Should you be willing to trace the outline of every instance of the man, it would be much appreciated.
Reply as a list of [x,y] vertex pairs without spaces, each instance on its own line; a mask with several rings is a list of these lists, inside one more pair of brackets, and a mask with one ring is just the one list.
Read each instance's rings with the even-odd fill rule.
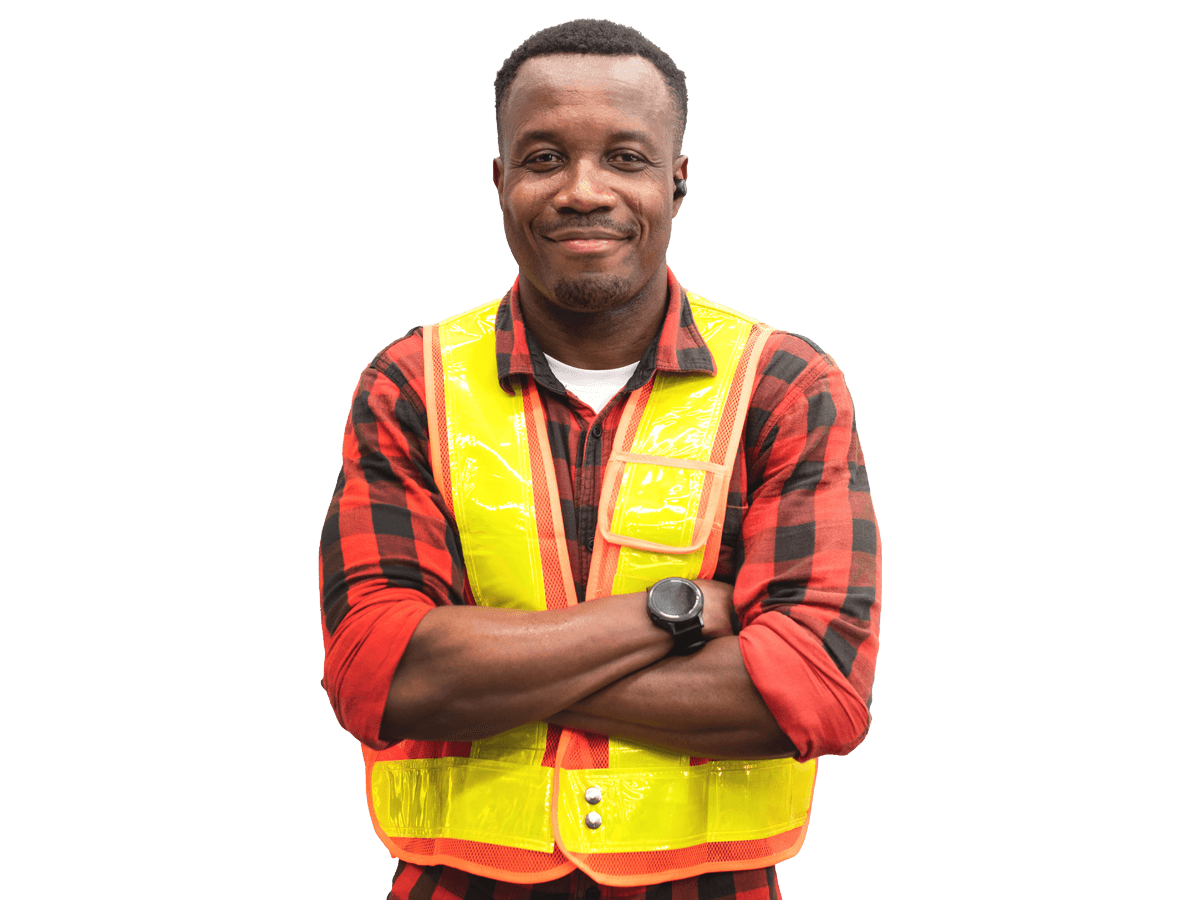
[[519,278],[504,299],[412,333],[384,350],[363,374],[345,435],[344,464],[322,537],[325,685],[340,722],[364,744],[372,822],[399,864],[391,897],[545,898],[778,896],[773,864],[796,853],[806,830],[817,755],[849,752],[865,735],[878,632],[877,534],[849,396],[834,361],[809,342],[754,322],[683,290],[665,263],[671,225],[686,192],[688,159],[680,153],[688,100],[682,71],[637,31],[607,22],[579,20],[539,32],[514,51],[495,80],[500,151],[492,172]]

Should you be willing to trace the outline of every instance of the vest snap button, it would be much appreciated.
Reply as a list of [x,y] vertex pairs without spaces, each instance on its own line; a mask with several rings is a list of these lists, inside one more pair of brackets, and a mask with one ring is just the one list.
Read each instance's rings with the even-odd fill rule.
[[588,788],[585,792],[584,796],[587,803],[593,805],[600,803],[602,799],[602,793],[600,788],[594,786]]
[[598,812],[592,811],[586,815],[584,821],[587,827],[594,830],[600,827],[602,823],[602,819]]

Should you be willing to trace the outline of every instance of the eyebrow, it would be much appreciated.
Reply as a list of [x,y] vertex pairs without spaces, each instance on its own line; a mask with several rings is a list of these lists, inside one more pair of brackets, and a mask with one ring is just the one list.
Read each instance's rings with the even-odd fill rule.
[[[613,133],[608,140],[615,142],[638,142],[646,144],[653,144],[653,138],[649,133],[637,130],[626,130]],[[553,142],[561,139],[557,132],[541,130],[521,133],[515,136],[514,143],[521,143],[533,141],[546,141]]]

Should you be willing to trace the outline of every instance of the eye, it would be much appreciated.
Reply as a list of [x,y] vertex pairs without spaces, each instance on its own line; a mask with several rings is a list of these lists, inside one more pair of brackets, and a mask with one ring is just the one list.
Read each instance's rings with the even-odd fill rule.
[[561,155],[554,151],[542,150],[532,154],[525,159],[524,165],[537,171],[546,171],[556,166],[561,163],[563,159]]
[[640,168],[646,164],[645,158],[638,153],[628,150],[621,150],[612,154],[611,158],[614,164],[626,169],[635,168]]

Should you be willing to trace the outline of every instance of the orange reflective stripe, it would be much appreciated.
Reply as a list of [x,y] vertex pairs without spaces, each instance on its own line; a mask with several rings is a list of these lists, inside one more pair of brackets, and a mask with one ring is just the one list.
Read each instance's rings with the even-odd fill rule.
[[423,358],[426,393],[427,425],[429,440],[429,462],[435,483],[446,502],[447,509],[452,509],[448,468],[443,459],[443,451],[446,445],[446,424],[444,414],[444,397],[442,360],[437,326],[426,326],[423,330]]
[[[586,599],[612,595],[613,582],[621,550],[620,546],[605,538],[598,524],[603,521],[610,521],[615,504],[618,467],[610,464],[605,469],[600,499],[597,508],[598,527],[586,589]],[[653,389],[653,379],[630,395],[623,408],[614,437],[613,453],[628,453],[632,445],[637,423]]]
[[[552,454],[548,435],[544,409],[535,390],[527,393],[527,419],[533,423],[531,446],[534,454],[535,494],[540,494],[537,506],[539,518],[548,514],[550,525],[548,532],[539,525],[539,536],[543,561],[543,571],[547,580],[547,609],[553,609],[577,605],[578,601],[567,548],[565,527],[563,523]],[[558,578],[557,586],[551,582],[552,575]],[[557,570],[553,564],[557,559]]]

